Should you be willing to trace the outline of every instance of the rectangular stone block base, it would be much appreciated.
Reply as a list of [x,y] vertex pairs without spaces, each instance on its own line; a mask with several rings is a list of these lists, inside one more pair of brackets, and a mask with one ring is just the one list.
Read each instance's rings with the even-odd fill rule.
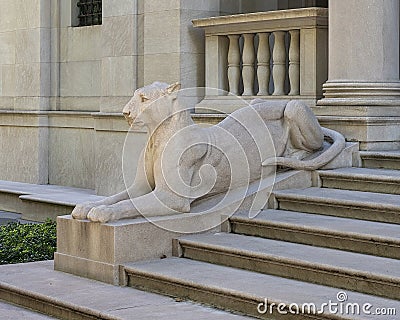
[[116,285],[124,285],[124,274],[119,272],[120,265],[129,262],[164,258],[172,255],[172,240],[183,234],[219,230],[221,221],[220,213],[210,214],[183,214],[174,216],[153,218],[151,222],[143,218],[122,220],[103,224],[90,222],[86,220],[75,220],[69,216],[61,216],[57,218],[57,250],[54,263],[56,270]]

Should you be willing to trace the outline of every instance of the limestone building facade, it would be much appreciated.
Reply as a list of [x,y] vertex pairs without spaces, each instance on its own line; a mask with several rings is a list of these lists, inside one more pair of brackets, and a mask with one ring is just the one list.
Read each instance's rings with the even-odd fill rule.
[[[207,86],[235,92],[246,100],[258,95],[268,99],[284,99],[299,98],[309,101],[323,125],[342,132],[348,140],[359,142],[362,150],[396,150],[400,147],[399,12],[399,0],[317,0],[161,0],[105,0],[92,2],[101,7],[101,19],[82,22],[83,17],[95,11],[82,12],[85,1],[71,0],[0,0],[0,180],[68,186],[93,189],[100,195],[112,194],[124,188],[122,173],[122,155],[128,127],[120,112],[137,88],[155,81],[180,82],[184,88]],[[206,92],[204,97],[201,91],[194,99],[197,115],[201,118],[201,106],[208,102],[229,112],[231,104],[227,96]],[[140,151],[145,142],[145,132],[138,131],[130,142],[135,145],[129,160],[134,169]]]

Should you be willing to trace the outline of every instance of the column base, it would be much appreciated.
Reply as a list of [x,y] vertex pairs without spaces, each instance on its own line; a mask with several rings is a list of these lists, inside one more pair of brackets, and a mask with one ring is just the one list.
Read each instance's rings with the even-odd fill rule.
[[400,117],[356,117],[334,116],[317,116],[320,123],[323,126],[339,132],[345,136],[347,141],[358,142],[359,144],[360,150],[369,151],[400,150]]
[[328,82],[323,86],[324,92],[324,98],[318,101],[317,106],[313,108],[314,113],[317,115],[322,125],[338,131],[344,135],[348,141],[356,141],[360,143],[360,150],[395,150],[400,149],[400,82]]

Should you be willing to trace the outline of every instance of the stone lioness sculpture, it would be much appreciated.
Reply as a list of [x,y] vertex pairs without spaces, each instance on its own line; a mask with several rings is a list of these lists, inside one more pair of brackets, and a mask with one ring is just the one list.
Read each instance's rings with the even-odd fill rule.
[[[97,202],[78,204],[71,214],[74,219],[87,219],[97,222],[104,222],[141,216],[158,216],[190,212],[192,202],[204,196],[222,193],[241,184],[247,183],[260,179],[263,166],[272,167],[279,165],[297,169],[314,170],[328,163],[340,153],[345,144],[343,136],[334,131],[321,127],[311,110],[302,101],[276,102],[256,99],[248,106],[238,110],[217,125],[205,129],[193,123],[189,109],[183,109],[177,96],[180,87],[178,83],[172,85],[156,82],[151,85],[138,89],[132,98],[124,108],[123,112],[130,125],[147,127],[149,134],[148,143],[140,158],[134,183],[128,190]],[[232,165],[241,154],[246,156],[246,163],[240,162],[234,171],[247,171],[247,175],[232,181]],[[328,137],[333,143],[326,151],[310,160],[302,160],[323,148],[324,136]],[[262,144],[270,138],[273,147]],[[207,168],[213,171],[214,175],[207,175]]]

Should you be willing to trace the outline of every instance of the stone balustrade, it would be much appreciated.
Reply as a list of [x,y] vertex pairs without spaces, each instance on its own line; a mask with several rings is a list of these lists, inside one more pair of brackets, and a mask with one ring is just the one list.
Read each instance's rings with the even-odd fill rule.
[[327,79],[328,45],[328,9],[322,8],[306,8],[304,9],[285,10],[216,17],[194,20],[194,26],[205,30],[206,41],[205,50],[206,97],[196,108],[196,112],[204,112],[202,108],[215,107],[224,112],[231,112],[240,107],[235,101],[252,99],[256,96],[269,99],[303,99],[312,107],[316,106],[316,101],[322,97],[322,85]]

